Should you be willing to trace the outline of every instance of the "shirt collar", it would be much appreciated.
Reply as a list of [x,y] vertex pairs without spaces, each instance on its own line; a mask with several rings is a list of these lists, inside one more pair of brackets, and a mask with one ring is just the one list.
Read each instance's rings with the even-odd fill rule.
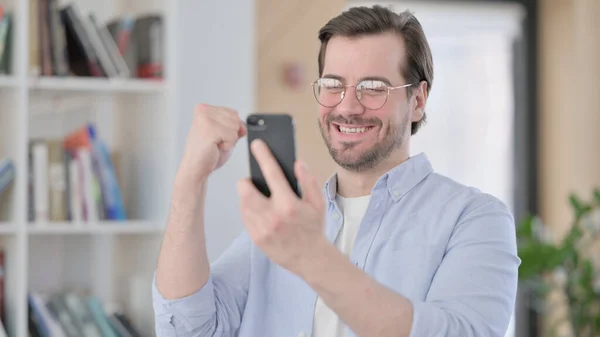
[[[380,177],[374,186],[372,191],[384,188],[386,189],[394,201],[398,201],[431,173],[434,171],[428,158],[423,152],[412,157],[393,168]],[[326,182],[324,190],[326,197],[329,202],[335,202],[335,198],[337,193],[337,173],[334,173]]]

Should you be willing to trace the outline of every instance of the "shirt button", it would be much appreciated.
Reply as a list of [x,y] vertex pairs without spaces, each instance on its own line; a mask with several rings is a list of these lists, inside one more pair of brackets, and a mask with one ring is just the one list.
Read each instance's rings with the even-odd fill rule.
[[393,191],[393,195],[396,197],[399,197],[400,196],[400,192],[398,191]]
[[[340,219],[340,215],[338,213],[334,213],[332,217],[336,220]],[[304,337],[306,336],[301,336]]]
[[306,333],[302,332],[301,331],[298,335],[298,337],[306,337]]

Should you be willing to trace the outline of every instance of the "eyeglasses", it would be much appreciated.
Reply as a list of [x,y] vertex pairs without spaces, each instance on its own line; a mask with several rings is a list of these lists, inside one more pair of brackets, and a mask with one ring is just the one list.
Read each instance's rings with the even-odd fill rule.
[[387,85],[383,80],[364,80],[355,85],[351,85],[343,84],[339,79],[331,78],[320,78],[312,83],[314,95],[318,103],[324,107],[332,108],[341,103],[345,96],[348,87],[354,87],[358,101],[366,108],[372,110],[377,110],[384,106],[387,101],[390,91],[408,87],[414,84],[407,84],[395,87]]

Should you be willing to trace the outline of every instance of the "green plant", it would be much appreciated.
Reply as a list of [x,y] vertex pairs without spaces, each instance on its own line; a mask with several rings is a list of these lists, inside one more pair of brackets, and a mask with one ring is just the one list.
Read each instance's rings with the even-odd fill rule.
[[[585,202],[575,195],[571,195],[569,199],[574,217],[570,228],[564,237],[556,243],[551,239],[547,228],[543,226],[539,217],[531,215],[526,218],[517,229],[518,247],[518,252],[522,262],[519,271],[519,278],[522,284],[531,289],[539,300],[534,307],[538,310],[547,312],[553,310],[548,308],[547,295],[552,291],[560,291],[565,296],[568,315],[564,318],[568,323],[574,336],[580,337],[591,336],[600,336],[600,296],[598,292],[600,277],[600,272],[595,268],[592,251],[600,236],[600,190],[596,190],[591,201]],[[555,325],[562,322],[554,321]]]

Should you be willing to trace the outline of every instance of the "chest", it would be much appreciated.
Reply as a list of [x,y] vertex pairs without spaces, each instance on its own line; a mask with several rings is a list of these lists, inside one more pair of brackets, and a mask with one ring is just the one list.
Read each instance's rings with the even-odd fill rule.
[[396,211],[392,208],[390,212],[377,212],[367,213],[358,231],[350,258],[356,266],[385,286],[406,297],[416,300],[424,300],[426,296],[433,277],[445,254],[453,226],[439,217],[419,212],[408,213],[401,210]]
[[[423,215],[419,213],[388,212],[375,212],[371,211],[366,213],[358,228],[351,252],[348,257],[355,265],[380,283],[409,299],[424,301],[436,270],[443,258],[452,227],[444,224],[442,219]],[[290,330],[304,332],[311,331],[317,294],[301,279],[282,268],[273,264],[264,257],[252,259],[258,269],[268,272],[252,275],[248,305],[261,307],[261,313],[254,313],[265,320],[251,320],[257,329],[275,329],[274,333],[289,335]],[[344,227],[344,218],[341,213],[329,212],[326,229],[328,238],[333,245]],[[272,324],[276,320],[283,324]],[[371,207],[378,207],[376,201]]]

